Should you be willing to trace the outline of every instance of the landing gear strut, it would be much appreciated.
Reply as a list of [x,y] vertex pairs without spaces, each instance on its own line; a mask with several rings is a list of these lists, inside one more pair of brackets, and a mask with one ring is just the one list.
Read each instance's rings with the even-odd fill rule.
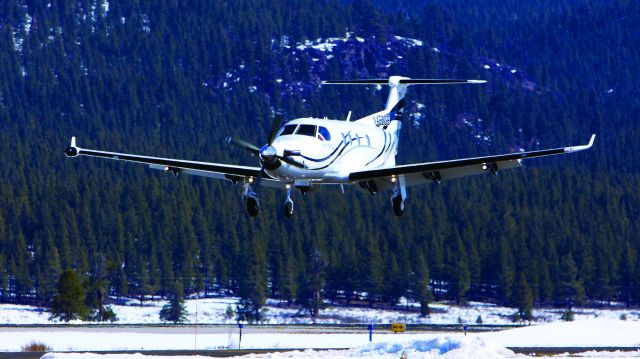
[[258,215],[259,209],[259,203],[257,195],[254,189],[252,184],[248,183],[244,185],[243,198],[245,201],[247,211],[250,217],[254,217]]
[[394,179],[393,193],[391,198],[392,202],[393,211],[395,215],[399,217],[403,215],[405,211],[405,201],[407,197],[406,192],[405,184],[405,180],[404,176],[400,176]]
[[291,189],[289,186],[287,189],[287,197],[285,201],[283,211],[284,215],[287,219],[291,219],[293,215],[293,202],[291,198]]

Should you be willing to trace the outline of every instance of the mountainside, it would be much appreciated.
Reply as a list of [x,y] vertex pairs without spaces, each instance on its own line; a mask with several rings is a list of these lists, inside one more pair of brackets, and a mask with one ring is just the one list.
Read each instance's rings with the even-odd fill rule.
[[[640,303],[639,227],[638,120],[640,113],[638,79],[640,4],[627,1],[564,1],[546,8],[547,0],[495,2],[482,0],[468,6],[452,0],[435,1],[422,8],[407,0],[400,8],[378,7],[367,1],[206,1],[168,3],[145,0],[124,4],[104,0],[39,2],[11,0],[0,5],[0,226],[0,300],[49,304],[61,269],[75,268],[89,284],[105,278],[109,295],[167,294],[178,279],[187,291],[222,289],[261,304],[267,295],[317,309],[317,295],[337,301],[367,300],[371,305],[396,302],[401,296],[426,303],[430,293],[440,298],[490,300],[520,308],[537,303],[564,305],[621,301],[633,306]],[[260,193],[263,211],[255,220],[245,215],[238,188],[211,179],[166,176],[141,166],[89,159],[69,160],[62,153],[72,135],[78,137],[78,146],[157,156],[255,165],[255,159],[226,144],[224,138],[234,134],[256,144],[266,141],[273,111],[282,110],[288,119],[310,115],[344,119],[350,110],[356,118],[380,109],[386,98],[386,89],[321,87],[320,80],[381,77],[398,74],[418,78],[468,78],[489,80],[487,86],[410,88],[407,96],[409,115],[402,134],[398,163],[411,163],[586,143],[591,132],[599,134],[593,150],[576,155],[532,161],[522,170],[410,189],[408,214],[399,219],[392,216],[388,193],[373,197],[352,191],[326,190],[296,199],[296,218],[289,223],[279,213],[286,194],[263,188]]]

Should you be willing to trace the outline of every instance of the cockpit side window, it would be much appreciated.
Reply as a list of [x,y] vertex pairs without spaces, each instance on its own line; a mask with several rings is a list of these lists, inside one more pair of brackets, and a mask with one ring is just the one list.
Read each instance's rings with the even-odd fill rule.
[[297,126],[298,125],[293,124],[291,125],[286,125],[280,129],[276,136],[289,135],[293,134]]
[[331,139],[330,133],[329,132],[325,127],[321,126],[320,126],[318,130],[317,138],[322,141],[330,141]]
[[304,135],[308,136],[315,137],[316,133],[316,126],[314,125],[309,125],[301,124],[296,132],[297,135]]

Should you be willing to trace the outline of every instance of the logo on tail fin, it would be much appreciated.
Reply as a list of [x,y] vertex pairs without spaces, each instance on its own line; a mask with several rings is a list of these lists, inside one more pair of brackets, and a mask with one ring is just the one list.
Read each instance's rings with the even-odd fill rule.
[[384,130],[390,124],[391,120],[391,114],[387,113],[388,114],[374,115],[373,118],[377,127],[383,126]]
[[385,114],[375,115],[373,117],[375,124],[378,128],[382,126],[384,130],[390,125],[391,121],[396,120],[402,122],[403,118],[404,108],[405,103],[403,98],[397,104],[390,112]]

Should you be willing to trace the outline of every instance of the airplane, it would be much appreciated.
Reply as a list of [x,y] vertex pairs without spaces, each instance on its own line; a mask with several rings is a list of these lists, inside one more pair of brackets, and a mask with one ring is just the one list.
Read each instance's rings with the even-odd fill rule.
[[249,216],[253,217],[258,214],[260,206],[257,191],[260,185],[287,190],[283,211],[286,218],[291,218],[293,214],[292,190],[297,189],[304,195],[309,191],[324,185],[339,185],[344,193],[344,185],[353,185],[358,189],[374,194],[380,191],[391,191],[391,201],[394,214],[401,217],[404,213],[408,187],[429,183],[440,183],[446,180],[487,173],[496,175],[499,171],[520,167],[523,159],[578,152],[591,148],[595,139],[594,133],[587,144],[575,146],[488,156],[398,165],[396,158],[404,116],[405,95],[409,86],[417,85],[464,84],[483,84],[484,80],[432,79],[414,79],[398,76],[392,76],[386,79],[322,81],[322,85],[386,85],[390,88],[386,104],[384,109],[351,122],[351,111],[345,121],[307,117],[294,119],[282,125],[282,114],[275,113],[267,143],[260,147],[237,138],[228,138],[229,143],[242,147],[258,158],[260,166],[256,167],[145,156],[81,148],[77,146],[75,136],[71,140],[71,145],[64,150],[67,157],[85,156],[96,157],[147,164],[150,168],[165,171],[174,175],[185,174],[228,180],[234,184],[242,183],[242,198]]

